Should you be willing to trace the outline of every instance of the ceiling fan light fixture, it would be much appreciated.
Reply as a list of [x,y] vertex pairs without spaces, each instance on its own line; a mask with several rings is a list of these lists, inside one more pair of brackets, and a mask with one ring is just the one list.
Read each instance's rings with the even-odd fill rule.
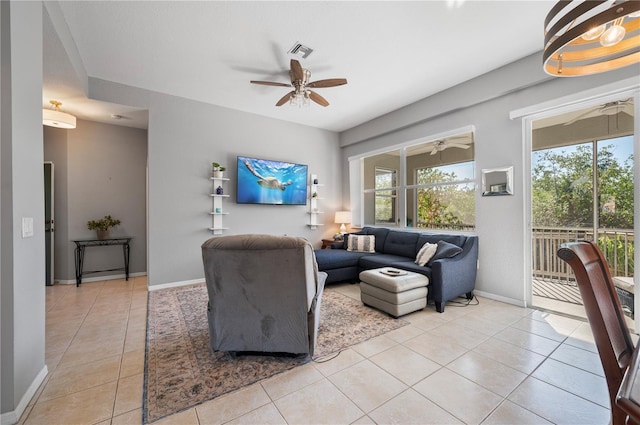
[[544,39],[543,68],[547,74],[555,76],[575,76],[588,75],[608,71],[639,63],[640,59],[640,1],[623,0],[607,1],[574,0],[570,1],[559,1],[548,14],[544,23]]
[[589,41],[594,40],[598,38],[605,32],[606,28],[606,24],[605,24],[594,27],[593,29],[592,29],[586,32],[581,36],[583,40]]
[[70,114],[60,111],[61,102],[54,100],[50,100],[50,104],[52,105],[53,109],[43,109],[43,125],[66,129],[76,129],[76,117]]
[[616,45],[624,39],[626,32],[625,28],[621,25],[622,21],[617,19],[616,22],[604,32],[600,38],[600,44],[605,47],[610,47]]

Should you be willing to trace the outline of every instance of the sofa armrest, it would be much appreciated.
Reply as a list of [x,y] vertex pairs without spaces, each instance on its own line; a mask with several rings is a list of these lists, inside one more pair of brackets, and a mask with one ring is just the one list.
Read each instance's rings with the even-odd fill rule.
[[431,277],[429,298],[436,302],[436,307],[441,303],[443,310],[443,304],[452,299],[464,294],[472,292],[475,286],[477,271],[478,247],[478,237],[468,237],[462,252],[454,257],[437,260],[432,263],[431,268]]

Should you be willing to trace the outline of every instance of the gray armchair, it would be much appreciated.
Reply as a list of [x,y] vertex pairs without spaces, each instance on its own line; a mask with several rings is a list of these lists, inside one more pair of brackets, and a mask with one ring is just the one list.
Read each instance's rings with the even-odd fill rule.
[[208,316],[211,349],[220,351],[313,354],[316,343],[320,314],[321,299],[327,274],[318,271],[313,248],[306,239],[284,236],[258,235],[234,235],[208,239],[202,246],[203,263],[209,299]]

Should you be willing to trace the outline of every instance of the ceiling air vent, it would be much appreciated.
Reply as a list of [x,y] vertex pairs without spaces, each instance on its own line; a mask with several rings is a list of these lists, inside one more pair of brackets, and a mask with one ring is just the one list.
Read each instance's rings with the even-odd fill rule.
[[305,59],[314,51],[311,48],[303,45],[298,42],[296,42],[288,52],[288,53],[292,55],[299,56],[304,59]]

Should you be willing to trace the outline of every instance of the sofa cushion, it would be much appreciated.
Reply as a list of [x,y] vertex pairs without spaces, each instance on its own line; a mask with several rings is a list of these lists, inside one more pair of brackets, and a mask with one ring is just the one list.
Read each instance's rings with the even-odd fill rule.
[[438,247],[438,245],[427,242],[423,246],[419,251],[414,262],[420,266],[424,266],[435,254]]
[[420,266],[416,264],[412,261],[408,261],[400,261],[394,262],[387,265],[389,266],[400,269],[414,272],[419,273],[426,276],[431,280],[431,268],[427,266]]
[[375,235],[349,235],[348,238],[347,251],[364,252],[372,253],[375,252]]
[[462,248],[456,245],[443,241],[439,241],[437,244],[437,249],[435,254],[427,264],[430,266],[434,261],[445,258],[450,258],[455,256],[464,250]]
[[385,228],[366,227],[362,229],[362,233],[369,235],[374,235],[376,238],[376,244],[375,248],[376,252],[384,252],[384,245],[387,237],[390,232],[389,229]]
[[315,250],[315,255],[319,270],[327,270],[348,267],[357,267],[358,261],[363,255],[367,255],[367,253],[351,252],[340,249],[321,249],[319,250]]
[[460,247],[464,246],[467,236],[463,235],[442,234],[438,234],[422,233],[419,237],[417,243],[417,247],[418,249],[424,245],[424,243],[428,243],[437,244],[438,241],[442,241],[459,246]]
[[389,254],[380,254],[376,253],[363,256],[359,259],[359,265],[361,269],[372,269],[376,268],[387,267],[391,264],[395,262],[399,262],[412,261],[402,256],[393,255]]
[[419,233],[396,231],[389,231],[384,244],[384,248],[380,251],[386,254],[390,254],[408,257],[412,259],[416,257],[416,244],[419,237]]

